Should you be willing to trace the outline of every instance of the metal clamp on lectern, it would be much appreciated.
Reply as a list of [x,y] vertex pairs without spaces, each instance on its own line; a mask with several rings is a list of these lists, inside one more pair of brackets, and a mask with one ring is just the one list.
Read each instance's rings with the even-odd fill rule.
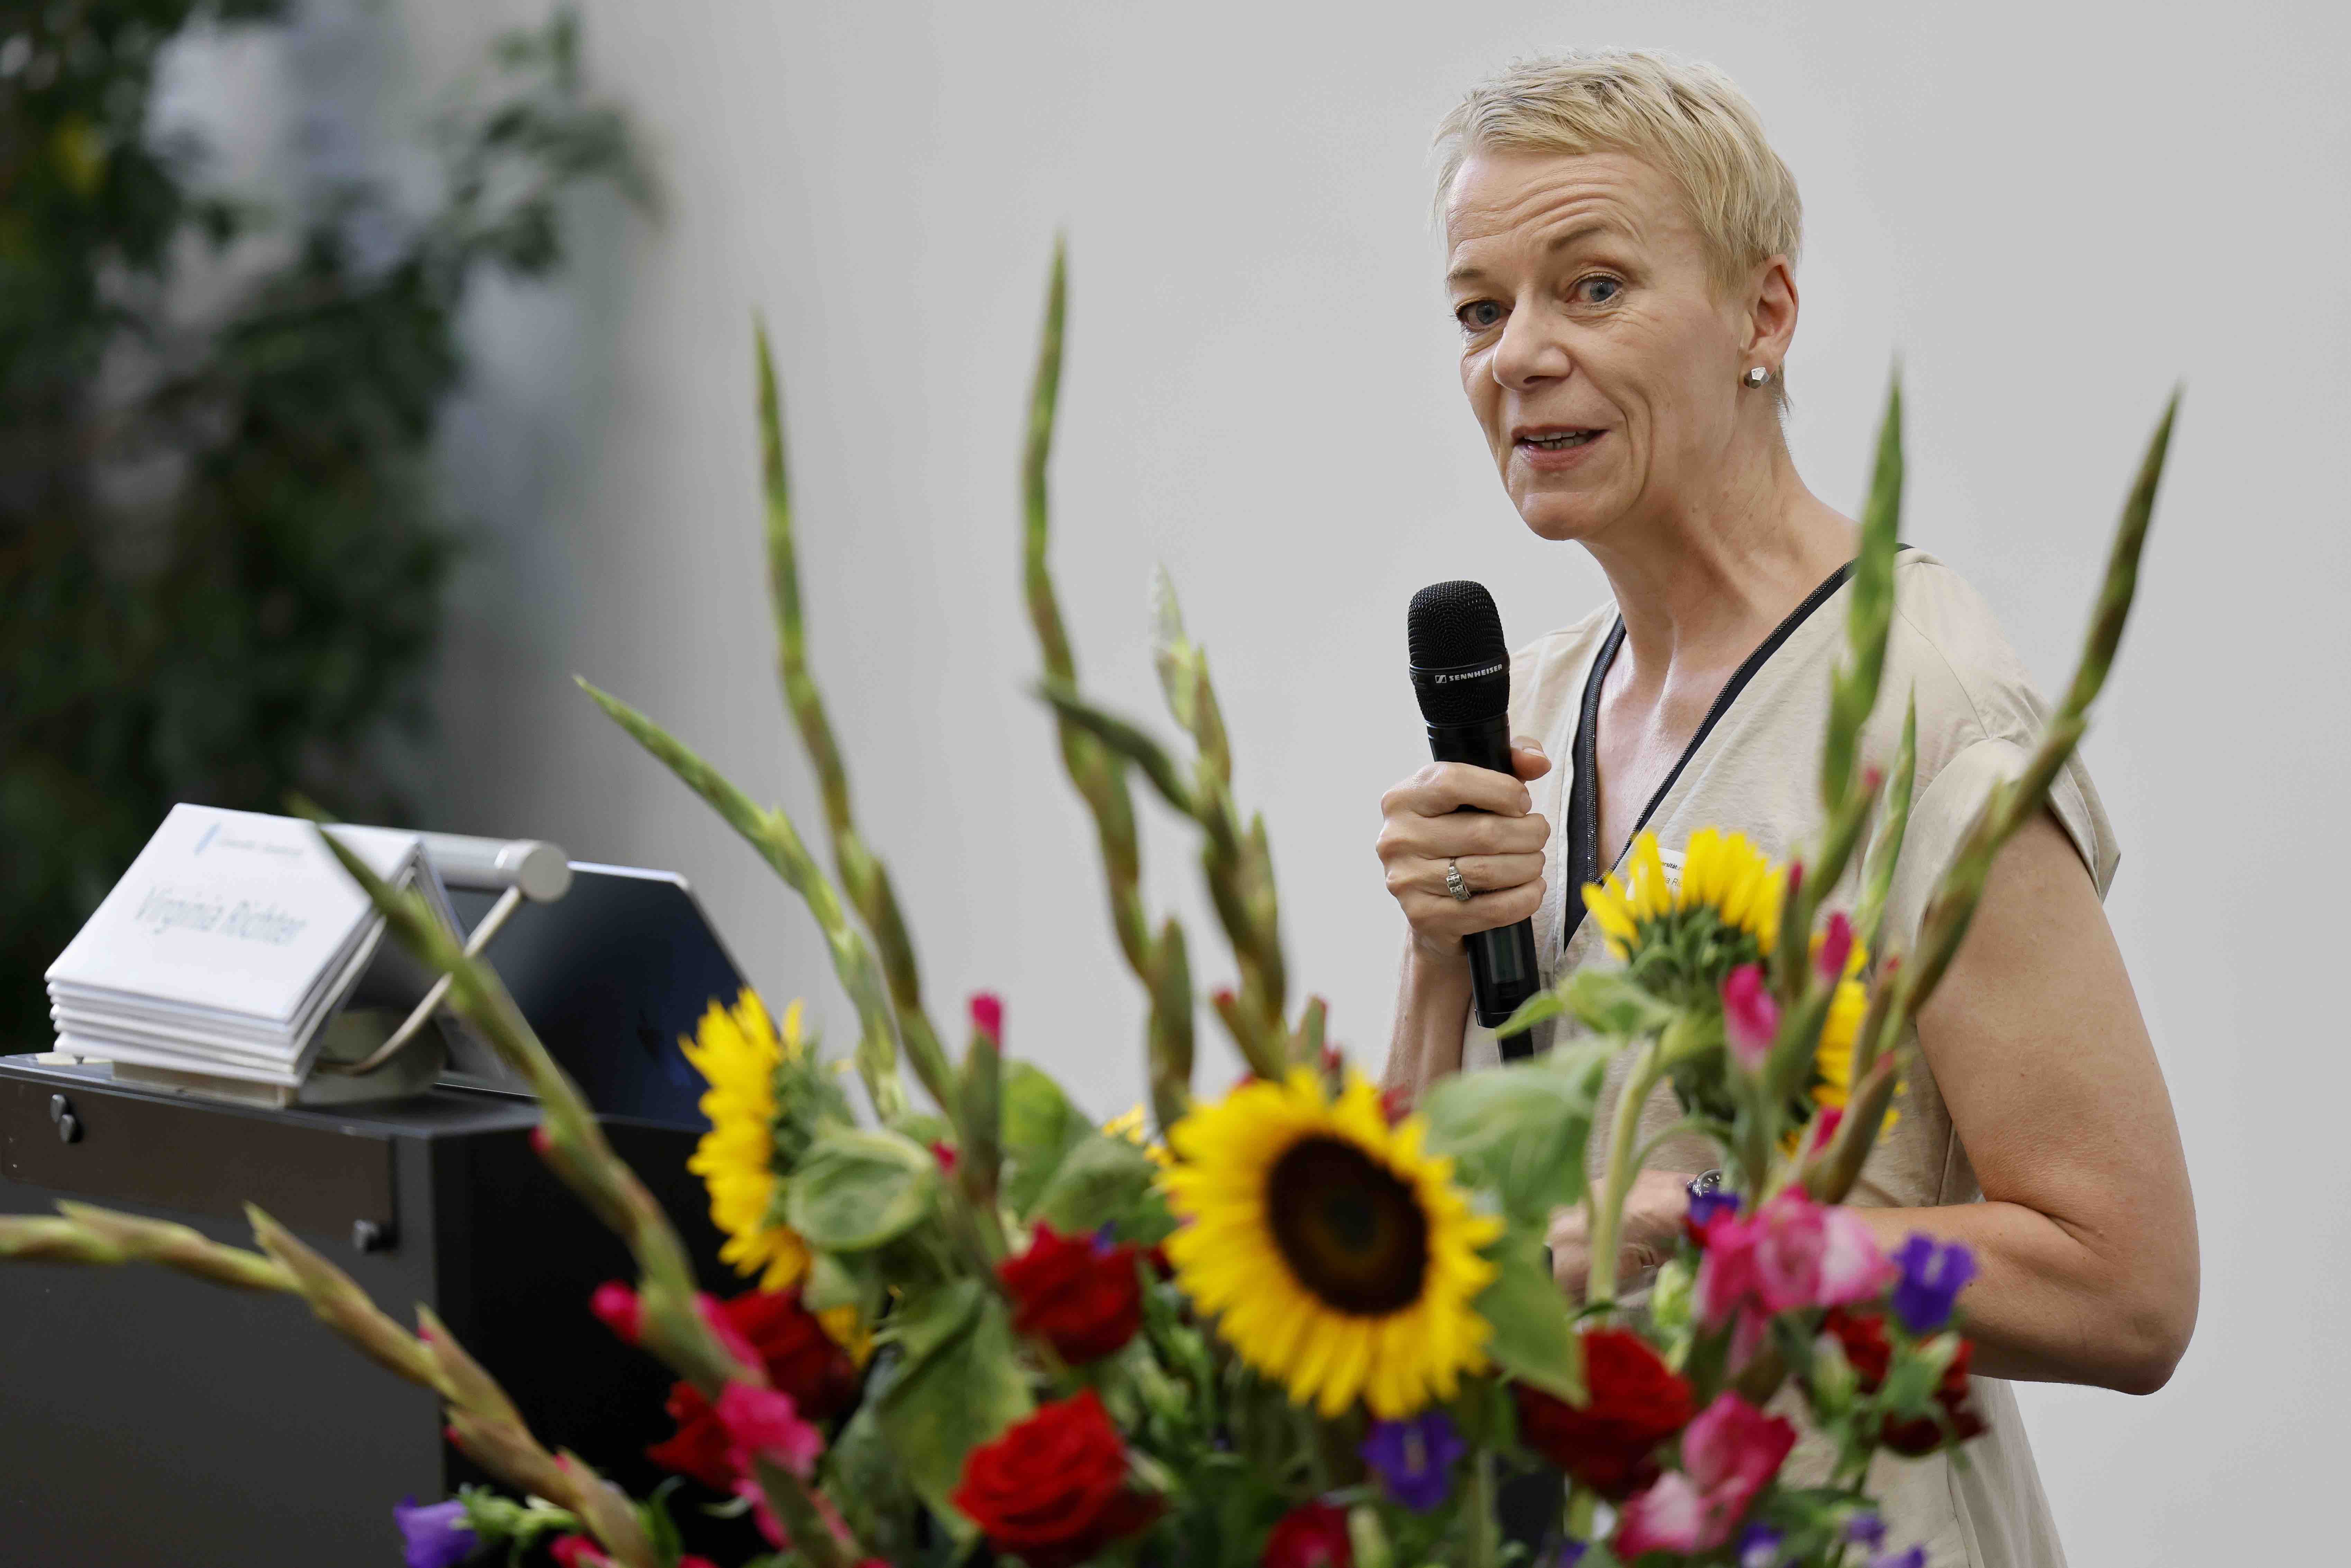
[[[427,862],[446,888],[498,894],[497,899],[466,940],[464,952],[469,956],[478,956],[523,901],[549,904],[562,897],[570,888],[573,872],[563,850],[544,841],[499,839],[428,832],[420,834]],[[318,1071],[350,1076],[371,1072],[392,1058],[416,1036],[445,998],[453,980],[444,973],[382,1045],[355,1062],[319,1062]]]

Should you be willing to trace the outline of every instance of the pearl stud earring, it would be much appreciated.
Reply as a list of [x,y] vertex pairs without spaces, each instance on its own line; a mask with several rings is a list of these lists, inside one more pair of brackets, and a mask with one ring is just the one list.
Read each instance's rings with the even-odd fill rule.
[[1770,380],[1771,371],[1765,366],[1759,365],[1748,369],[1740,378],[1744,385],[1750,389],[1760,389]]

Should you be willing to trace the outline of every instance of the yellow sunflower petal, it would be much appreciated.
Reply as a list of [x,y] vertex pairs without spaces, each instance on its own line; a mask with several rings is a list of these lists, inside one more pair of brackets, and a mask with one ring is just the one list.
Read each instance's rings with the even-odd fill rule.
[[709,1085],[699,1104],[711,1124],[687,1162],[689,1171],[702,1178],[710,1199],[711,1218],[726,1239],[720,1259],[764,1290],[787,1289],[804,1274],[810,1262],[807,1248],[796,1232],[770,1221],[778,1177],[772,1167],[776,1071],[783,1061],[800,1055],[801,1003],[789,1007],[780,1036],[757,994],[746,987],[731,1008],[713,1001],[699,1022],[695,1039],[679,1040],[683,1052]]
[[1334,1099],[1312,1072],[1301,1071],[1280,1084],[1254,1082],[1192,1112],[1169,1135],[1184,1162],[1159,1178],[1171,1208],[1186,1222],[1166,1245],[1180,1286],[1244,1361],[1284,1385],[1295,1398],[1335,1416],[1360,1399],[1376,1417],[1402,1418],[1457,1386],[1462,1372],[1482,1365],[1487,1327],[1473,1308],[1492,1270],[1477,1250],[1495,1238],[1499,1222],[1472,1214],[1446,1162],[1424,1155],[1417,1119],[1389,1127],[1374,1087],[1352,1071]]

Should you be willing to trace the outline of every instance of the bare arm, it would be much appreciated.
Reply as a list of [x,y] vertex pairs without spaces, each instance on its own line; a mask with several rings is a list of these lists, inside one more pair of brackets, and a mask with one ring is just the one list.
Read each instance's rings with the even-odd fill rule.
[[1886,1244],[1915,1229],[1970,1246],[1980,1270],[1959,1301],[1981,1372],[1993,1376],[2091,1384],[2138,1394],[2162,1387],[2185,1350],[2197,1315],[2199,1284],[2198,1231],[2182,1149],[2166,1087],[2117,947],[2087,873],[2062,829],[2045,815],[2020,833],[1992,870],[1980,910],[1945,983],[1919,1018],[1919,1042],[1985,1196],[1982,1203],[1921,1209],[1861,1211]]
[[[1463,1032],[1473,994],[1463,937],[1531,917],[1544,895],[1543,852],[1550,828],[1523,783],[1549,772],[1550,763],[1534,743],[1519,739],[1512,747],[1516,778],[1459,763],[1432,763],[1385,792],[1377,848],[1389,890],[1409,923],[1384,1085],[1413,1100],[1437,1079],[1458,1070]],[[1474,895],[1465,903],[1447,893],[1444,873],[1447,860],[1456,861]]]
[[[2167,1091],[2114,937],[2087,873],[2061,827],[2045,815],[2020,832],[1995,865],[1970,930],[1945,981],[1919,1019],[1919,1042],[1985,1195],[1982,1202],[1934,1207],[1856,1209],[1886,1248],[1915,1230],[1969,1245],[1980,1270],[1959,1301],[1980,1374],[2013,1379],[2080,1383],[2145,1394],[2163,1386],[2184,1351],[2195,1322],[2199,1287],[2197,1230],[2184,1159]],[[1687,1173],[1642,1172],[1628,1199],[1620,1267],[1630,1275],[1671,1255],[1685,1210]],[[1584,1212],[1577,1207],[1556,1215],[1549,1239],[1562,1288],[1580,1295],[1587,1271]]]
[[1415,938],[1407,937],[1401,967],[1394,1025],[1382,1085],[1411,1103],[1434,1082],[1460,1069],[1464,1029],[1473,995],[1466,953],[1457,952],[1449,957],[1426,952]]

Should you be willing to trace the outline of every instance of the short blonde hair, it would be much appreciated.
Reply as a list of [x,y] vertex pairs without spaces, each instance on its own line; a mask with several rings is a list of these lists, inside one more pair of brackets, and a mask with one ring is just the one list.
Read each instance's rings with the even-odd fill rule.
[[1718,283],[1728,291],[1744,286],[1753,268],[1773,256],[1785,256],[1792,267],[1801,246],[1802,206],[1793,175],[1769,144],[1753,105],[1724,73],[1711,66],[1656,52],[1606,49],[1519,61],[1474,89],[1439,126],[1436,140],[1445,155],[1436,194],[1439,214],[1463,162],[1477,150],[1581,154],[1610,150],[1640,158],[1676,178],[1683,189]]

